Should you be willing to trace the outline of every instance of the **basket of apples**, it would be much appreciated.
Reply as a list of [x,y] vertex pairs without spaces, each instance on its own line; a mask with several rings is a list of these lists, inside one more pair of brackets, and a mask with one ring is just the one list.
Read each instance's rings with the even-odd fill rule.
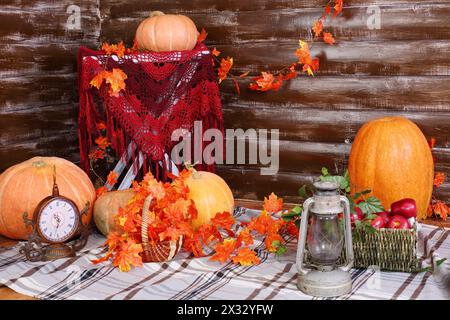
[[391,204],[390,210],[365,215],[361,209],[356,206],[351,216],[353,228],[353,245],[355,258],[354,267],[362,267],[377,266],[383,270],[413,272],[419,270],[419,261],[417,257],[417,226],[416,222],[417,210],[415,199],[406,198],[398,201]]

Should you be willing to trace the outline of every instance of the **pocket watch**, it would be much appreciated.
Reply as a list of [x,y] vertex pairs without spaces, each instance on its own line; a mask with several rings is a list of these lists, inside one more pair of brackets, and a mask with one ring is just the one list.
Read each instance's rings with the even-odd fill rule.
[[[33,261],[43,261],[52,260],[69,256],[74,256],[76,252],[84,247],[87,242],[89,234],[89,227],[83,223],[82,217],[87,214],[89,207],[89,202],[87,202],[84,209],[80,212],[75,202],[68,198],[60,195],[56,179],[56,170],[54,167],[52,194],[40,201],[34,211],[32,219],[28,219],[28,213],[23,213],[23,219],[26,226],[31,226],[32,230],[27,242],[23,246],[20,251],[25,254],[28,260]],[[78,236],[74,241],[70,241]]]

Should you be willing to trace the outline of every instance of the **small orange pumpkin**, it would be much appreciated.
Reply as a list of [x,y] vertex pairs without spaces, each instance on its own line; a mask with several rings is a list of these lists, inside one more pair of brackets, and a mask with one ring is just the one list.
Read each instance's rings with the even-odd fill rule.
[[133,197],[134,197],[135,193],[133,189],[127,189],[125,190],[113,191],[105,193],[98,198],[95,203],[93,217],[94,215],[94,221],[97,227],[103,235],[107,237],[109,233],[117,230],[117,226],[115,222],[115,217],[119,211],[120,208],[124,208]]
[[139,49],[157,52],[191,50],[196,46],[198,36],[198,32],[194,22],[186,16],[182,15],[165,14],[159,11],[153,11],[150,17],[141,22],[136,31],[135,39],[138,45]]
[[82,222],[87,223],[91,220],[92,214],[92,210],[96,196],[95,188],[89,178],[84,171],[74,164],[64,159],[55,157],[35,157],[28,160],[8,168],[5,172],[0,175],[0,234],[9,238],[26,240],[31,229],[27,229],[23,221],[23,213],[27,212],[30,219],[32,218],[34,210],[40,201],[46,197],[52,194],[54,167],[56,167],[56,180],[60,194],[74,201],[80,211],[84,209],[88,201],[90,205],[88,214]]
[[358,132],[352,145],[349,160],[349,175],[353,194],[366,190],[372,190],[372,194],[381,200],[384,207],[388,209],[393,202],[406,198],[412,198],[416,201],[419,219],[426,218],[426,213],[433,189],[434,167],[432,155],[426,139],[416,124],[403,117],[386,117],[371,121],[363,125]]
[[234,207],[234,200],[232,192],[226,182],[219,176],[213,173],[204,171],[197,171],[193,170],[192,174],[184,181],[189,188],[189,198],[194,201],[198,214],[197,218],[193,222],[193,227],[197,228],[201,225],[208,222],[218,213],[226,211],[233,213]]

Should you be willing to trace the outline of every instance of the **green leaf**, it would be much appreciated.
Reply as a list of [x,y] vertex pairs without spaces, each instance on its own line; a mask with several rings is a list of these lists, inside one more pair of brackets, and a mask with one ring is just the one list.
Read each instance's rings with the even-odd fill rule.
[[365,190],[360,193],[363,195],[365,195],[370,193],[372,191],[370,190]]
[[298,191],[298,193],[301,198],[306,199],[312,195],[312,191],[305,185],[303,185]]
[[323,167],[322,168],[321,170],[322,176],[328,176],[329,173],[327,168]]
[[296,229],[300,229],[300,221],[302,220],[298,219],[296,221],[295,219],[295,223],[294,221],[296,227],[298,228]]
[[382,205],[380,200],[375,197],[370,197],[364,201],[356,205],[362,210],[362,212],[366,215],[373,213],[376,213],[384,211],[384,209]]
[[372,213],[368,213],[365,218],[368,220],[372,220],[376,218],[377,216],[376,214]]
[[287,252],[287,248],[283,245],[281,245],[276,249],[278,250],[274,253],[278,256],[283,254]]
[[323,181],[332,182],[338,185],[339,188],[344,190],[348,187],[348,183],[343,176],[322,176],[320,177],[321,181]]
[[355,193],[352,198],[352,200],[357,200],[361,195],[361,193]]
[[296,206],[291,209],[292,212],[297,214],[300,215],[302,211],[302,207],[300,206]]
[[439,266],[444,263],[447,259],[448,258],[441,258],[443,259],[438,259],[440,260],[436,261],[436,265]]

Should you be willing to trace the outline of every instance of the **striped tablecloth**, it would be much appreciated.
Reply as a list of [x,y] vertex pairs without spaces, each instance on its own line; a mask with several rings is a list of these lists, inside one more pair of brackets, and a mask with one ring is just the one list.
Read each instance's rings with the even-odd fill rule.
[[[108,263],[94,265],[89,261],[99,256],[104,250],[101,246],[105,239],[99,234],[93,234],[86,247],[78,256],[45,263],[28,263],[19,252],[20,244],[10,248],[2,248],[0,252],[0,283],[7,286],[20,293],[42,299],[223,299],[317,299],[301,293],[296,287],[297,272],[295,267],[296,239],[286,236],[288,253],[279,258],[262,250],[263,244],[257,243],[256,251],[261,260],[261,264],[254,266],[244,267],[231,264],[221,264],[209,261],[207,257],[203,258],[194,258],[182,252],[172,261],[165,263],[148,263],[127,273],[120,272]],[[446,261],[432,272],[411,273],[387,272],[370,269],[355,269],[351,271],[353,282],[353,289],[351,293],[337,299],[450,299],[450,261]],[[444,257],[450,256],[450,247],[449,230],[420,224],[418,249],[425,266]],[[258,212],[238,207],[235,213],[238,219],[245,220]]]

